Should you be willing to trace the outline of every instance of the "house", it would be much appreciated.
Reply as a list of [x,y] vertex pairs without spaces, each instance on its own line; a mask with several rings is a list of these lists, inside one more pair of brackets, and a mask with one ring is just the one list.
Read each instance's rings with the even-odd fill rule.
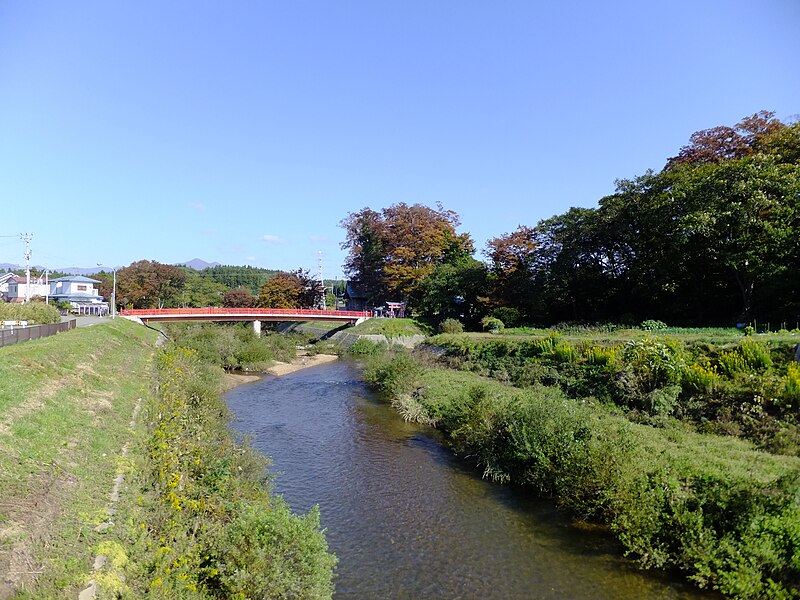
[[24,276],[11,275],[13,276],[7,279],[7,290],[3,298],[9,302],[22,303],[29,299],[37,297],[46,298],[50,289],[47,283],[43,282],[41,278],[35,279],[31,278],[30,283],[27,283],[28,279]]
[[367,310],[367,303],[368,297],[365,285],[358,281],[347,281],[346,284],[344,297],[345,299],[345,309],[352,311],[362,311]]
[[7,296],[9,284],[10,280],[14,279],[16,276],[14,273],[8,272],[0,275],[0,300],[7,301]]
[[50,282],[49,298],[57,302],[68,302],[71,306],[71,311],[79,314],[96,315],[103,315],[109,313],[109,306],[100,295],[95,285],[102,282],[83,276],[66,276],[54,280]]

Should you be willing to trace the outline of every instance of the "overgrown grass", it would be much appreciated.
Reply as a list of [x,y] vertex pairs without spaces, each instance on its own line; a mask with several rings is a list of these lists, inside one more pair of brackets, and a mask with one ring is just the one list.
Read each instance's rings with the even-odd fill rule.
[[[551,328],[533,328],[529,327],[507,328],[500,333],[492,336],[527,337],[543,337],[555,332],[567,339],[582,340],[591,340],[596,343],[617,343],[654,334],[639,328],[632,328],[611,324],[586,326],[568,325]],[[745,336],[744,331],[736,328],[690,328],[669,327],[656,333],[660,336],[683,342],[699,342],[720,345],[736,343]],[[768,333],[755,334],[754,339],[769,340],[773,343],[800,343],[800,332],[796,331],[779,330]],[[478,333],[471,336],[483,338],[488,337],[490,333]]]
[[170,323],[165,329],[169,338],[188,348],[194,349],[202,360],[219,366],[227,370],[254,371],[263,371],[271,365],[274,360],[287,362],[296,356],[296,346],[306,342],[307,337],[296,334],[280,334],[263,332],[261,337],[257,337],[249,324],[242,323],[225,325],[202,323]]
[[0,321],[28,321],[30,325],[35,325],[53,323],[58,323],[62,320],[60,314],[56,308],[43,302],[32,302],[25,304],[10,303],[0,302]]
[[453,447],[464,456],[474,457],[492,479],[529,486],[541,494],[554,497],[560,505],[582,518],[606,523],[623,545],[644,567],[677,568],[700,587],[715,588],[729,596],[743,598],[790,598],[800,594],[800,459],[763,453],[744,440],[693,432],[675,420],[662,420],[660,427],[637,424],[611,413],[592,398],[569,399],[557,388],[538,385],[522,390],[466,372],[424,367],[406,354],[393,352],[372,359],[365,373],[369,382],[389,393],[405,417],[432,424],[446,432]]
[[427,335],[432,332],[431,328],[426,324],[415,319],[409,318],[372,318],[352,328],[348,329],[348,333],[359,334],[381,334],[387,337],[396,337],[418,335]]
[[791,369],[794,346],[767,336],[749,337],[741,336],[732,343],[720,346],[704,342],[684,342],[672,336],[648,335],[609,342],[603,339],[566,337],[551,329],[543,336],[526,337],[443,335],[432,338],[431,342],[445,350],[443,362],[454,368],[467,370],[524,388],[538,384],[558,386],[571,398],[595,397],[626,412],[631,420],[642,422],[667,417],[675,417],[703,431],[748,438],[770,452],[800,455],[800,427],[797,410],[800,406]]
[[107,569],[102,580],[104,593],[122,598],[326,598],[332,595],[332,571],[336,560],[328,551],[316,508],[304,516],[294,516],[280,498],[269,496],[265,478],[265,460],[254,450],[234,443],[227,425],[228,413],[220,394],[221,369],[204,362],[196,351],[172,345],[158,352],[155,401],[147,408],[133,492],[126,498],[125,521],[117,551],[121,564]]

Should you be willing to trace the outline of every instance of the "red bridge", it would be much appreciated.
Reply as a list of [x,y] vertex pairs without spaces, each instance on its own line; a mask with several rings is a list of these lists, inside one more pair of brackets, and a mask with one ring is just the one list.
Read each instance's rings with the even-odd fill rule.
[[203,308],[132,309],[119,311],[121,316],[138,319],[144,322],[193,321],[253,321],[255,331],[260,332],[260,321],[280,322],[299,321],[339,321],[345,323],[357,324],[371,317],[371,313],[367,311],[338,311],[307,309],[247,308],[224,308],[211,307]]

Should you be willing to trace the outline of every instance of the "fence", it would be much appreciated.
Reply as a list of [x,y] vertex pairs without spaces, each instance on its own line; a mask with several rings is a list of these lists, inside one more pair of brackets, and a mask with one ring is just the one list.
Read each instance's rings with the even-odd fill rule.
[[58,333],[70,330],[75,329],[77,321],[73,319],[69,321],[59,323],[9,329],[0,329],[0,347],[11,345],[21,342],[37,339],[54,335]]

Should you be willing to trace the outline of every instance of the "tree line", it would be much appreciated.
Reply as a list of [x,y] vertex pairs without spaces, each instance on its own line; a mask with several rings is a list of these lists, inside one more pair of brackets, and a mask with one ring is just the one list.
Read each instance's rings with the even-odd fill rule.
[[342,247],[348,251],[344,273],[361,282],[373,306],[389,300],[406,301],[418,314],[437,320],[456,318],[473,327],[486,315],[498,317],[508,325],[571,322],[638,322],[645,319],[660,319],[676,325],[725,325],[753,320],[796,323],[800,309],[800,123],[783,123],[771,112],[761,111],[732,126],[720,126],[694,133],[687,144],[658,172],[651,170],[633,179],[617,180],[615,193],[600,199],[596,208],[576,208],[490,239],[483,251],[485,262],[473,258],[474,245],[468,233],[457,233],[458,215],[450,210],[400,203],[378,211],[367,208],[351,214],[340,223],[347,233]]
[[[170,265],[150,260],[140,260],[118,270],[116,274],[116,300],[118,308],[227,307],[313,308],[320,306],[325,296],[326,287],[336,288],[341,282],[327,282],[327,286],[312,277],[307,270],[300,269],[288,272],[245,266],[218,266],[198,271],[189,267]],[[100,281],[99,293],[107,299],[112,298],[114,273],[102,271],[94,276]]]

